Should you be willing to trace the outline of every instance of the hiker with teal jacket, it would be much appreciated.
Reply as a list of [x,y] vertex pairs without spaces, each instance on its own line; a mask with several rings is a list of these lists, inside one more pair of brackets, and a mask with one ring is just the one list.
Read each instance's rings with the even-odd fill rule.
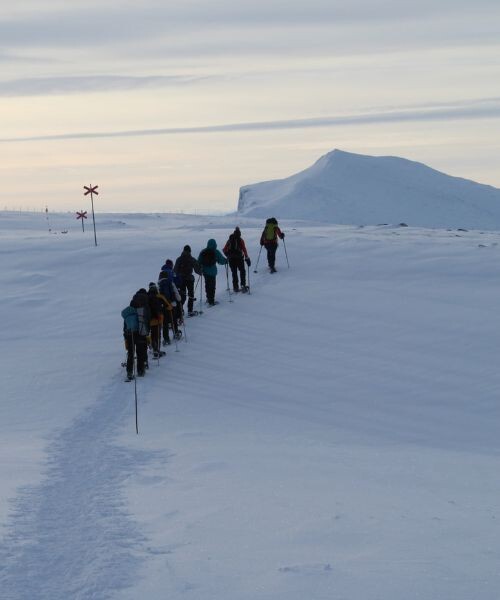
[[213,306],[218,303],[215,300],[217,268],[217,264],[223,265],[227,265],[227,260],[217,248],[217,242],[213,239],[209,239],[206,248],[201,251],[198,258],[198,261],[201,266],[205,282],[206,299],[209,306]]

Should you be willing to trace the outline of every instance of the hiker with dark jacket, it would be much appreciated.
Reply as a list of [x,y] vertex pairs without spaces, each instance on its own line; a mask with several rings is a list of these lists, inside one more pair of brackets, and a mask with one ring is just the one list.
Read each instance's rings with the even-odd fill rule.
[[148,295],[145,289],[141,288],[133,297],[128,307],[121,312],[124,319],[123,333],[127,350],[127,375],[128,379],[133,379],[133,371],[134,357],[137,356],[137,375],[140,377],[144,376],[147,363],[147,338],[150,328],[150,317],[149,300]]
[[201,275],[202,271],[201,267],[197,260],[191,255],[191,246],[185,245],[182,254],[176,259],[173,270],[178,279],[179,286],[179,290],[181,297],[181,305],[183,306],[186,300],[186,296],[188,299],[188,304],[187,308],[188,312],[188,316],[192,316],[194,313],[193,309],[195,300],[194,295],[194,283],[195,279],[193,275],[193,270],[196,274]]
[[[248,288],[246,284],[246,276],[245,263],[250,266],[251,262],[247,252],[246,246],[241,234],[239,227],[236,227],[234,231],[230,236],[223,249],[223,253],[228,259],[229,266],[231,270],[233,288],[234,292],[240,292],[240,288],[243,293],[248,292]],[[238,271],[239,272],[241,287],[238,282]]]
[[160,358],[161,356],[165,356],[165,352],[160,350],[161,334],[163,326],[166,299],[160,294],[156,283],[152,282],[149,285],[148,295],[151,317],[150,321],[151,343],[154,358]]
[[205,280],[205,289],[207,302],[210,306],[214,306],[216,303],[215,299],[217,268],[217,264],[223,265],[227,264],[227,260],[220,252],[217,248],[217,242],[213,239],[209,239],[206,248],[201,251],[198,258],[198,261],[201,266],[203,275]]
[[284,240],[285,235],[279,228],[276,218],[273,217],[266,220],[266,224],[261,236],[260,245],[265,247],[267,252],[267,258],[270,271],[272,273],[276,272],[275,265],[276,253],[278,246],[278,237]]

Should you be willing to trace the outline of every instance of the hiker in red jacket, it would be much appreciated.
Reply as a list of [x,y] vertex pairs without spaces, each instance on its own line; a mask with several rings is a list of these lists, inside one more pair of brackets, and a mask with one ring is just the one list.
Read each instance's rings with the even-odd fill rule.
[[285,235],[279,228],[276,218],[273,217],[266,220],[266,225],[262,233],[260,241],[260,245],[265,246],[267,253],[267,258],[270,271],[272,273],[276,272],[275,265],[276,253],[278,246],[278,237],[284,240]]

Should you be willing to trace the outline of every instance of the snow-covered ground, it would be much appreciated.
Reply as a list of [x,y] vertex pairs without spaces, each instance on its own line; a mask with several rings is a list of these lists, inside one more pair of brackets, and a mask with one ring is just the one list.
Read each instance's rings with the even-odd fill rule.
[[124,383],[121,311],[136,290],[154,280],[166,257],[175,259],[187,242],[196,254],[211,236],[222,246],[236,223],[232,218],[147,215],[98,215],[98,248],[89,225],[84,235],[72,215],[52,215],[53,235],[46,231],[45,215],[0,214],[2,341],[2,417],[0,421],[0,597],[4,600],[34,599],[353,600],[498,600],[500,559],[499,312],[500,233],[391,227],[317,226],[283,221],[290,269],[280,246],[277,275],[268,274],[262,255],[255,275],[261,221],[239,220],[252,256],[251,295],[228,298],[224,268],[219,271],[217,296],[221,304],[186,322],[187,340],[170,347],[159,365],[152,359],[146,378],[137,382],[140,433],[135,433],[134,384]]

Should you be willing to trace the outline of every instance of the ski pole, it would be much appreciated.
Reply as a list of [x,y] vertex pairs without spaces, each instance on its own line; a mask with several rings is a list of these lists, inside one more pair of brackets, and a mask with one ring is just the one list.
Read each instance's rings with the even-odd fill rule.
[[160,342],[161,338],[160,331],[160,321],[157,326],[157,332],[158,330],[157,337],[157,343],[156,341],[157,349],[157,366],[161,365],[160,364],[160,346],[161,348]]
[[175,345],[176,348],[175,352],[179,352],[178,346],[178,342],[176,334],[176,331],[174,327],[174,320],[173,309],[172,307],[169,311],[170,315],[170,319],[172,331],[173,339],[174,337]]
[[247,264],[247,283],[248,291],[249,295],[251,293],[250,288],[250,268]]
[[285,252],[286,259],[288,267],[289,268],[290,268],[290,264],[289,263],[287,254],[286,245],[284,237],[282,239]]
[[137,382],[136,363],[135,365],[136,358],[135,347],[134,334],[131,330],[132,345],[133,359],[133,366],[134,384],[135,406],[135,412],[136,430],[136,434],[138,434],[138,405],[137,386]]
[[187,343],[186,326],[186,318],[184,308],[182,305],[181,310],[182,324],[183,330],[183,334],[185,343]]
[[257,269],[259,262],[262,249],[263,246],[261,244],[260,248],[257,261],[256,266],[254,270],[254,273],[256,273],[258,272]]
[[229,302],[232,303],[233,301],[231,296],[232,296],[229,285],[228,269],[228,265],[227,261],[225,265],[226,271],[227,289],[227,290],[229,297]]
[[[202,274],[200,273],[194,289],[194,297],[196,297],[197,289],[198,289],[198,285],[201,284]],[[199,314],[202,314],[202,285],[200,285],[200,289],[199,294],[200,298],[199,303],[200,301],[200,307]],[[193,307],[194,309],[194,304]]]

